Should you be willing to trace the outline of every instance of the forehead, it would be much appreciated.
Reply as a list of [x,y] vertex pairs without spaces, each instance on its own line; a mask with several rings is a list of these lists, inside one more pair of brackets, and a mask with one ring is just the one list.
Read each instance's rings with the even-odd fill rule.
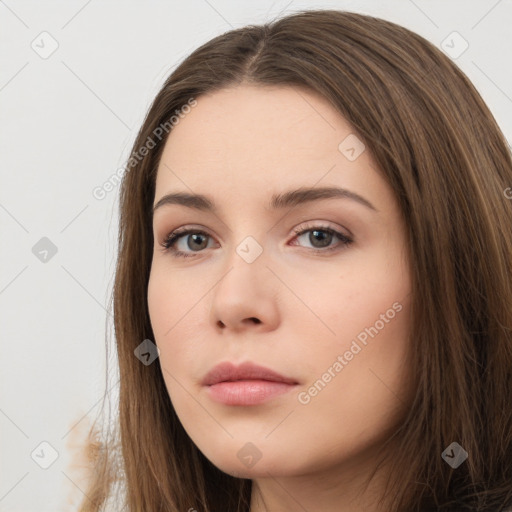
[[365,150],[352,162],[342,152],[344,142],[355,136],[352,127],[324,98],[313,92],[293,87],[265,87],[244,85],[221,90],[197,98],[197,105],[184,115],[168,136],[157,174],[155,199],[174,190],[216,195],[222,202],[222,196],[235,197],[242,203],[256,196],[262,196],[266,205],[272,192],[307,186],[335,185],[359,192],[363,195],[380,195],[382,185],[374,169],[375,165]]
[[292,153],[298,155],[317,154],[321,151],[331,152],[337,148],[336,141],[351,132],[351,127],[333,108],[327,101],[315,93],[301,89],[289,87],[238,86],[220,90],[197,98],[197,105],[185,114],[169,135],[164,153],[171,152],[182,160],[205,156],[218,159],[234,156],[260,161]]

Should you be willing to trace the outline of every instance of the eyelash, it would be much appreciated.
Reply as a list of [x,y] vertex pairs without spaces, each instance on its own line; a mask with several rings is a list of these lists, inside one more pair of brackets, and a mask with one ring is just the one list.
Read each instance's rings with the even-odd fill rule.
[[[184,228],[180,228],[168,234],[164,240],[160,244],[164,253],[172,252],[174,257],[195,257],[200,253],[192,254],[177,250],[174,247],[175,243],[183,236],[191,234],[199,234],[212,238],[209,234],[201,230]],[[325,249],[311,249],[315,253],[329,253],[333,251],[340,250],[350,245],[353,241],[353,239],[333,229],[326,226],[308,226],[304,228],[296,228],[294,231],[296,238],[310,231],[320,231],[328,233],[337,237],[340,239],[340,243],[336,246]]]

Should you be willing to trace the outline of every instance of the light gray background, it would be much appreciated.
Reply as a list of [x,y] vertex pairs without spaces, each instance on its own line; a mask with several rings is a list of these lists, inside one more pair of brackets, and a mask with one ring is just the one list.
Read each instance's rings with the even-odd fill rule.
[[[74,511],[85,487],[77,451],[100,405],[105,386],[105,334],[112,331],[107,301],[112,289],[116,253],[118,186],[99,201],[91,193],[123,166],[149,104],[172,69],[196,47],[220,33],[251,23],[260,23],[302,8],[337,8],[379,16],[407,27],[441,47],[448,42],[459,53],[463,41],[451,33],[457,31],[470,46],[454,60],[473,82],[496,117],[509,142],[512,138],[511,0],[461,1],[327,1],[319,3],[283,0],[253,2],[228,0],[125,2],[91,0],[48,2],[0,0],[2,62],[0,67],[1,155],[0,220],[2,240],[0,246],[1,378],[0,413],[0,511]],[[34,254],[45,236],[58,248],[55,255]],[[117,399],[116,362],[112,358],[111,399]],[[40,466],[52,462],[53,449],[59,456],[46,470]],[[48,56],[53,44],[59,47]]]

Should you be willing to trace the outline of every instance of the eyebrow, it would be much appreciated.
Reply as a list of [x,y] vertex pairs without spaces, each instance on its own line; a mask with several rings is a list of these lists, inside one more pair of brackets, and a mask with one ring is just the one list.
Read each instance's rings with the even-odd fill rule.
[[[268,209],[273,210],[278,210],[316,201],[334,198],[345,199],[350,199],[378,213],[378,211],[373,204],[363,197],[354,192],[343,188],[335,187],[324,187],[304,188],[295,189],[282,193],[273,195],[268,205]],[[207,196],[200,194],[193,194],[182,192],[177,192],[164,195],[153,207],[153,213],[158,209],[166,205],[178,204],[196,210],[216,213],[218,209],[213,199]]]

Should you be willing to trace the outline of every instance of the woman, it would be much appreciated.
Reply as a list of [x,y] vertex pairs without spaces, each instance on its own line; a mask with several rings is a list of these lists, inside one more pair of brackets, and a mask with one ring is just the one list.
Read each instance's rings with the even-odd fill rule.
[[95,473],[81,511],[99,510],[106,499],[131,511],[406,511],[501,511],[512,505],[512,207],[512,159],[503,134],[475,88],[449,58],[423,38],[396,24],[366,15],[330,10],[304,11],[263,26],[250,26],[218,36],[195,51],[172,73],[153,102],[135,142],[121,188],[119,253],[113,299],[120,374],[119,428],[97,454]]

